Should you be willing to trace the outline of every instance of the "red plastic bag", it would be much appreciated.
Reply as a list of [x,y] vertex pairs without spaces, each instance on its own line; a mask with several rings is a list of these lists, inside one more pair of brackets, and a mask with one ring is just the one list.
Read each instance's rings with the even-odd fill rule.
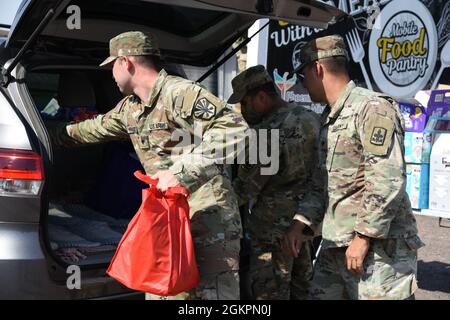
[[163,296],[174,295],[189,290],[198,285],[200,279],[194,252],[194,246],[190,229],[189,210],[189,205],[187,200],[188,192],[184,187],[171,187],[164,193],[156,188],[157,180],[154,180],[138,171],[136,171],[134,176],[151,186],[142,191],[142,203],[137,213],[130,222],[127,229],[120,242],[108,269],[106,273],[131,289],[147,292]]

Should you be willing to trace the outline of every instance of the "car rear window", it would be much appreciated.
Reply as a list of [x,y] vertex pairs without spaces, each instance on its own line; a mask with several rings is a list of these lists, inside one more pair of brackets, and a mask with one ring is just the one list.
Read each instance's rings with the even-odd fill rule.
[[39,111],[41,111],[45,108],[52,98],[56,98],[59,80],[59,74],[55,73],[29,73],[26,79],[26,83],[29,90],[34,100],[35,104]]

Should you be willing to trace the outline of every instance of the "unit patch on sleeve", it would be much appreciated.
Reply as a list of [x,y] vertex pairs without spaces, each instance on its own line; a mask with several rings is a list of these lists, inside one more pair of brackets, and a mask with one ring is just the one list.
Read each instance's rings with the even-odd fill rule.
[[386,138],[387,129],[380,127],[374,127],[371,138],[370,142],[375,145],[380,146],[382,146],[383,145]]
[[210,120],[216,113],[216,106],[210,102],[205,98],[201,98],[195,104],[193,113],[196,118],[206,120]]
[[394,126],[393,120],[375,113],[371,115],[367,122],[364,125],[364,136],[363,145],[365,152],[381,156],[385,156],[388,152],[393,140]]

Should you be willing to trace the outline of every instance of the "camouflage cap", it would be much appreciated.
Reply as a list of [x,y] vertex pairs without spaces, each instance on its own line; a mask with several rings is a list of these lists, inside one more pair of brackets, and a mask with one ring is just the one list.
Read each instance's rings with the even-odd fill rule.
[[146,34],[142,32],[138,31],[132,31],[128,32],[122,33],[111,39],[109,43],[110,56],[101,63],[100,66],[104,66],[114,61],[117,57],[124,56],[149,55],[153,55],[160,56],[159,46],[154,36],[150,34]]
[[231,84],[232,84],[233,92],[229,98],[227,102],[232,104],[240,102],[245,96],[249,90],[256,88],[264,84],[269,83],[273,81],[269,74],[266,70],[264,66],[258,65],[249,68],[233,78]]
[[343,39],[340,35],[330,35],[311,40],[302,47],[300,54],[300,66],[295,69],[294,72],[298,72],[305,66],[309,63],[316,60],[336,56],[344,56],[348,59],[348,54],[345,43]]

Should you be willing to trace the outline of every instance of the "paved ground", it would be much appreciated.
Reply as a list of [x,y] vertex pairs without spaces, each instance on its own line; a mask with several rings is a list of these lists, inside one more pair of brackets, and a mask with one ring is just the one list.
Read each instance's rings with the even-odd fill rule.
[[439,219],[434,217],[416,215],[420,235],[422,240],[426,243],[426,247],[419,249],[418,270],[419,289],[416,292],[416,300],[450,300],[450,220],[443,220],[442,224],[448,228],[438,226]]
[[416,300],[450,300],[450,220],[442,220],[442,225],[447,227],[439,227],[439,218],[416,215],[420,237],[426,243],[426,247],[419,249],[418,260],[418,273],[419,289],[416,293]]

